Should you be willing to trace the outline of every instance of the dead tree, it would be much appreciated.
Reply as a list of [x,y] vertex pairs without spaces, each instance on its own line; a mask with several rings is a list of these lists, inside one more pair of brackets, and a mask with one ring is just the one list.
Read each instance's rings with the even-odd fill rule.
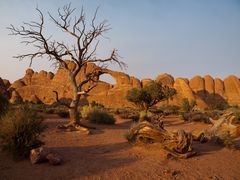
[[[80,121],[78,109],[80,99],[82,95],[88,93],[96,86],[97,76],[99,77],[100,69],[106,67],[107,64],[111,63],[115,63],[122,68],[126,66],[123,62],[120,61],[116,49],[112,50],[108,58],[100,58],[95,55],[99,44],[99,38],[103,37],[104,33],[110,30],[110,27],[106,20],[96,24],[97,13],[98,9],[97,8],[90,23],[88,24],[85,18],[85,14],[83,8],[82,8],[78,17],[74,16],[75,8],[71,8],[71,3],[63,7],[58,9],[58,16],[54,17],[51,13],[47,12],[50,19],[56,27],[62,30],[63,34],[66,34],[75,42],[69,45],[66,42],[54,40],[52,36],[47,36],[45,31],[50,29],[45,28],[45,18],[41,10],[37,8],[36,9],[39,14],[40,20],[39,22],[34,21],[28,22],[24,22],[21,27],[16,27],[12,24],[7,28],[11,31],[11,35],[21,36],[24,40],[22,42],[35,48],[36,48],[36,52],[14,56],[20,59],[30,58],[30,67],[33,60],[37,58],[42,58],[47,57],[55,65],[57,65],[62,68],[67,72],[73,91],[73,98],[70,104],[63,103],[69,108],[70,118],[70,126],[80,126]],[[89,72],[85,73],[85,77],[81,82],[77,82],[76,78],[82,69],[87,66],[88,63],[92,63],[96,64],[101,68],[96,68]],[[76,65],[74,69],[69,68],[65,60],[71,60]],[[92,84],[85,89],[86,84]],[[58,97],[57,91],[55,91],[57,101]]]
[[165,129],[164,130],[163,123],[161,123],[156,126],[156,125],[146,121],[143,121],[131,127],[127,135],[127,139],[130,143],[135,144],[139,143],[144,144],[155,143],[159,143],[162,145],[163,149],[175,157],[182,158],[187,158],[195,155],[197,153],[193,151],[192,144],[192,135],[182,130],[180,130],[176,133],[170,132]]
[[202,132],[197,133],[199,134],[194,135],[194,140],[196,140],[202,142],[206,142],[209,140],[216,138],[216,137],[222,140],[223,140],[228,137],[232,139],[236,138],[240,136],[240,126],[235,124],[233,124],[233,120],[237,117],[235,117],[233,112],[225,112],[220,118],[216,120],[213,120],[211,117],[210,120],[211,124],[212,122],[212,127],[210,127],[206,129]]

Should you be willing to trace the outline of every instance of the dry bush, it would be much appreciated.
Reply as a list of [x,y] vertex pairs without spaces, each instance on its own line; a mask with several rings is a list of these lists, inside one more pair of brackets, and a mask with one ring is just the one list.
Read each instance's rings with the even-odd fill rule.
[[30,150],[39,146],[43,144],[42,143],[39,139],[39,137],[41,133],[45,128],[45,127],[42,123],[42,117],[38,116],[36,112],[30,109],[27,105],[23,105],[16,109],[9,110],[6,115],[1,118],[0,125],[0,137],[2,141],[4,149],[10,152],[14,155],[14,157],[20,156],[21,157],[25,157],[29,155]]
[[206,113],[202,112],[184,112],[181,114],[181,118],[185,121],[189,121],[191,122],[193,121],[198,122],[209,123],[207,124],[211,123],[209,119],[209,117]]
[[115,120],[116,121],[114,117],[112,117],[114,116],[105,111],[100,109],[96,109],[94,110],[89,112],[87,116],[87,120],[88,120],[93,123],[102,124],[115,124]]
[[175,105],[163,105],[165,106],[161,106],[158,110],[158,112],[159,112],[165,115],[178,114],[179,114],[180,108],[179,106]]
[[6,97],[4,97],[1,93],[0,96],[0,117],[4,115],[6,113],[8,109],[9,103]]

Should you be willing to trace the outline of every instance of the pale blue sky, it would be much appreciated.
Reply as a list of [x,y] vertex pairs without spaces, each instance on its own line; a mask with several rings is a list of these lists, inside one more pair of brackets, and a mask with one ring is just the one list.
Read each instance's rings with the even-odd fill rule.
[[[82,4],[86,12],[87,18],[91,18],[93,11],[100,5],[98,20],[107,19],[111,25],[112,29],[107,35],[111,40],[106,39],[102,41],[99,53],[101,55],[108,53],[113,48],[117,48],[124,61],[128,64],[127,73],[135,76],[141,79],[149,77],[154,79],[158,74],[165,73],[169,73],[176,77],[185,77],[190,78],[196,75],[204,75],[209,74],[215,77],[223,78],[231,74],[240,77],[240,0],[74,0],[70,1],[64,0],[0,0],[0,77],[9,79],[12,81],[18,79],[24,75],[25,71],[29,64],[27,60],[19,62],[11,57],[17,54],[27,52],[31,49],[24,46],[16,36],[8,36],[9,31],[5,28],[10,24],[19,25],[24,21],[37,20],[35,8],[37,6],[46,13],[48,11],[55,13],[58,7],[62,6],[69,2],[80,11]],[[47,60],[42,63],[38,61],[33,64],[32,68],[35,70],[45,69],[46,70],[53,70]],[[51,31],[58,35],[51,26]]]

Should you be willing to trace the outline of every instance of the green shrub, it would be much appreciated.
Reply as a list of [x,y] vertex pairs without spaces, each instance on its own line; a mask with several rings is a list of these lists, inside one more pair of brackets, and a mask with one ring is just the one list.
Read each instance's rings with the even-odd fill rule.
[[42,103],[37,103],[39,104],[32,104],[32,108],[37,111],[40,112],[45,112],[46,110],[46,105]]
[[44,112],[48,114],[54,114],[54,109],[52,108],[46,108]]
[[193,121],[198,122],[211,123],[209,119],[209,117],[206,113],[200,112],[183,112],[181,115],[181,116],[184,121],[188,121],[192,122]]
[[101,106],[94,106],[90,105],[86,105],[84,106],[79,108],[80,114],[82,118],[87,119],[88,119],[88,116],[90,112],[97,110],[103,110],[103,107]]
[[162,111],[163,114],[165,115],[178,114],[180,109],[180,107],[176,105],[163,105],[165,106],[161,106],[159,109],[160,113]]
[[183,112],[189,112],[193,111],[194,107],[197,105],[195,100],[193,100],[189,101],[188,98],[184,98],[182,99],[182,103],[181,107]]
[[1,94],[0,95],[0,117],[4,115],[6,113],[8,109],[9,103],[6,97]]
[[210,103],[209,109],[212,110],[227,110],[225,109],[229,108],[229,106],[227,102],[221,101],[217,101],[217,100],[214,102]]
[[90,106],[94,107],[103,108],[104,108],[104,105],[101,104],[96,102],[97,101],[92,101],[90,104]]
[[87,116],[87,118],[90,122],[100,124],[115,124],[115,120],[116,121],[114,117],[110,114],[103,110],[97,109],[94,110],[89,112]]
[[39,139],[39,135],[43,131],[45,127],[42,123],[42,118],[37,115],[35,111],[31,110],[28,106],[24,105],[26,106],[21,106],[17,109],[13,109],[8,111],[5,116],[2,117],[0,123],[0,137],[2,141],[3,145],[3,148],[12,153],[15,157],[18,156],[24,157],[28,156],[31,149],[38,147],[43,144]]

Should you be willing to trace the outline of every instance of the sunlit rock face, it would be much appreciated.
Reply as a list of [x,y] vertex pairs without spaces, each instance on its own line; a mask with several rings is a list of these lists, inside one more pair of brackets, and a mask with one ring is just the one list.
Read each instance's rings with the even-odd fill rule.
[[[190,79],[182,78],[178,78],[174,79],[171,75],[165,73],[157,76],[155,80],[160,82],[165,85],[173,87],[177,90],[177,93],[172,100],[166,101],[159,104],[170,104],[181,105],[182,99],[187,98],[190,100],[196,100],[198,108],[205,108],[214,104],[221,103],[227,103],[233,105],[240,105],[240,80],[235,76],[230,76],[223,80],[218,78],[214,79],[209,75],[203,77],[199,76],[196,76]],[[35,72],[31,69],[27,69],[24,77],[10,84],[7,80],[0,79],[0,93],[4,94],[7,97],[11,97],[12,93],[14,99],[17,93],[24,101],[42,102],[46,104],[51,104],[57,101],[53,91],[57,91],[61,100],[70,100],[73,96],[72,89],[66,72],[61,66],[55,74],[45,71]],[[133,105],[125,99],[128,90],[132,88],[141,88],[149,84],[154,79],[147,78],[140,80],[133,76],[130,76],[122,72],[113,71],[108,69],[103,69],[100,74],[109,74],[115,81],[115,85],[99,80],[96,87],[90,92],[88,96],[83,97],[81,103],[83,104],[87,104],[93,101],[100,103],[108,107],[129,107]],[[78,82],[82,81],[85,73],[89,72],[98,66],[94,64],[87,64],[80,72],[77,78]],[[67,61],[68,66],[71,70],[75,68],[75,64],[70,61]],[[90,86],[87,83],[85,87]]]

